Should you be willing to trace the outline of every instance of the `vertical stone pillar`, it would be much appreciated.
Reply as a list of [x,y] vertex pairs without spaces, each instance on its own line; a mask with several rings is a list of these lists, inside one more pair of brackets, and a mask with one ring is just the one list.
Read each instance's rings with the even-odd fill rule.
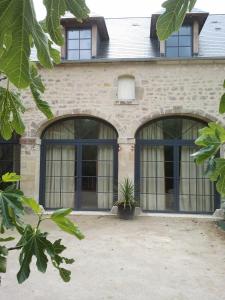
[[66,43],[67,45],[66,36],[66,30],[64,26],[62,26],[61,29],[62,34],[64,38],[64,43],[61,47],[61,58],[62,60],[66,59]]
[[30,197],[34,197],[38,202],[39,193],[39,189],[40,169],[40,139],[30,138],[22,138],[20,139],[21,149],[21,168],[20,172],[21,176],[21,188],[26,196]]
[[194,56],[198,56],[199,50],[199,24],[197,20],[195,20],[193,24],[193,54]]
[[164,57],[166,54],[165,43],[165,39],[164,41],[160,41],[160,56]]
[[118,160],[118,181],[119,183],[123,182],[124,178],[129,177],[133,182],[134,180],[134,173],[135,153],[135,148],[134,150],[135,143],[135,139],[131,138],[119,138],[118,141],[119,145]]
[[96,57],[97,55],[97,37],[98,33],[97,26],[95,23],[92,27],[92,57]]

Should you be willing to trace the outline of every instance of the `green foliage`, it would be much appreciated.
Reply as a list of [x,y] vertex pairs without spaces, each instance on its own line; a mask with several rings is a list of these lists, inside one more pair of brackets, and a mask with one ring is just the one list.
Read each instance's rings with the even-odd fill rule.
[[[21,136],[24,133],[25,127],[21,117],[25,110],[19,91],[21,89],[29,88],[38,109],[49,119],[54,116],[48,104],[43,98],[45,88],[35,64],[30,61],[31,48],[35,47],[37,51],[37,55],[39,62],[43,67],[52,68],[55,63],[60,63],[60,52],[54,48],[54,43],[59,45],[63,45],[63,39],[61,34],[60,21],[61,16],[67,11],[71,12],[79,20],[87,18],[89,11],[84,0],[44,0],[47,12],[46,20],[39,22],[37,21],[32,0],[0,0],[0,81],[7,79],[7,84],[0,88],[0,135],[5,139],[10,139],[14,131]],[[8,251],[15,250],[21,250],[20,257],[20,269],[17,275],[19,284],[23,282],[29,277],[30,271],[30,264],[34,255],[36,258],[36,264],[39,271],[46,272],[48,260],[47,255],[49,256],[54,267],[58,269],[60,275],[65,282],[69,282],[71,272],[61,266],[62,263],[67,264],[71,264],[75,260],[66,258],[60,255],[66,247],[61,244],[61,239],[51,243],[47,238],[47,233],[42,233],[39,227],[42,221],[49,219],[53,221],[62,230],[80,239],[84,238],[77,225],[68,218],[71,210],[64,210],[56,211],[51,218],[43,218],[43,214],[42,209],[34,199],[25,197],[22,192],[16,188],[16,182],[20,180],[20,176],[14,173],[5,173],[0,181],[12,184],[0,191],[0,233],[3,234],[8,229],[16,229],[21,236],[20,240],[16,247],[9,248],[4,245],[0,247],[0,272],[6,272],[6,263]],[[24,214],[24,207],[29,207],[38,219],[36,227],[24,224],[22,218]],[[0,242],[5,243],[13,240],[13,237],[1,237]]]
[[[211,164],[209,168],[208,166],[208,170],[207,173],[209,177],[211,180],[216,182],[216,187],[218,192],[223,196],[225,196],[225,159],[223,158],[214,158],[216,159],[211,158]],[[213,163],[212,161],[213,159]]]
[[9,186],[4,190],[0,190],[0,207],[1,223],[1,227],[3,231],[10,228],[14,228],[16,222],[18,218],[19,218],[23,215],[24,209],[22,203],[21,198],[23,194],[20,190],[16,189],[15,185],[13,184]]
[[[9,248],[4,245],[0,247],[0,273],[6,272],[6,267],[7,255],[9,251],[14,250],[20,251],[19,261],[20,263],[20,268],[17,277],[18,283],[22,283],[30,276],[30,265],[34,256],[36,259],[36,264],[37,268],[40,272],[45,273],[47,269],[48,262],[51,261],[52,265],[58,270],[59,274],[64,282],[68,282],[71,277],[71,272],[63,267],[65,265],[72,264],[75,260],[64,257],[60,254],[67,248],[61,244],[61,238],[52,243],[48,238],[48,232],[41,232],[40,225],[45,220],[53,221],[60,229],[80,239],[84,239],[84,236],[79,229],[77,224],[71,221],[68,217],[72,210],[70,209],[61,209],[57,210],[49,217],[43,216],[43,209],[34,199],[25,197],[21,191],[16,188],[15,182],[21,178],[14,173],[8,173],[2,176],[2,181],[7,182],[12,182],[12,184],[3,190],[0,190],[0,214],[2,219],[0,228],[2,233],[4,233],[6,229],[16,229],[21,237],[19,241],[15,247]],[[36,227],[29,224],[23,224],[22,219],[24,212],[24,207],[30,208],[38,219]],[[0,240],[1,243],[5,243],[13,240],[15,237],[2,237]]]
[[35,199],[31,198],[22,197],[21,199],[24,206],[27,207],[31,208],[33,212],[37,214],[41,214],[42,212],[42,210],[40,206]]
[[[60,17],[68,11],[75,15],[78,21],[88,17],[89,11],[84,0],[44,0],[47,11],[47,15],[45,20],[41,22],[37,21],[32,0],[0,0],[0,73],[6,76],[8,82],[6,87],[0,87],[0,134],[6,139],[10,139],[14,131],[20,135],[24,133],[25,128],[21,116],[25,111],[20,94],[14,88],[22,89],[29,88],[38,109],[49,119],[54,116],[47,102],[43,100],[42,95],[44,92],[44,86],[34,64],[30,62],[31,47],[35,47],[37,51],[37,55],[39,62],[43,67],[52,68],[55,63],[60,63],[60,52],[54,48],[53,42],[58,45],[63,45],[63,40],[60,25]],[[13,91],[9,90],[11,86],[14,86]]]
[[200,130],[199,131],[200,136],[195,142],[201,149],[192,155],[194,158],[197,164],[200,164],[207,160],[207,167],[206,174],[210,179],[212,181],[216,182],[216,187],[218,192],[223,196],[225,196],[225,158],[218,158],[219,152],[222,146],[225,142],[225,129],[217,123],[210,122],[208,126]]
[[45,22],[45,27],[50,35],[52,41],[59,45],[63,45],[63,38],[60,25],[60,16],[64,15],[66,11],[70,11],[77,19],[81,21],[83,19],[87,18],[89,11],[85,3],[85,1],[81,0],[44,0],[44,4],[46,8],[47,12],[47,16]]
[[[220,101],[219,112],[221,114],[225,113],[225,92],[221,97]],[[224,79],[223,87],[225,88],[225,81]]]
[[27,225],[24,233],[21,239],[17,245],[22,247],[20,255],[20,269],[17,275],[18,282],[22,283],[29,277],[30,273],[30,266],[33,256],[37,257],[36,258],[36,264],[37,268],[40,272],[45,273],[47,269],[48,260],[48,256],[49,256],[53,266],[58,270],[61,277],[67,283],[70,279],[71,272],[61,267],[61,264],[72,264],[75,260],[66,258],[60,255],[66,248],[64,245],[61,245],[61,239],[57,240],[53,243],[47,239],[47,232],[41,233],[40,229],[33,228],[29,225]]
[[130,209],[135,206],[134,193],[134,185],[132,181],[128,178],[125,178],[123,183],[120,184],[120,188],[121,200],[117,201],[115,204],[118,206],[123,206],[124,208],[129,207],[130,207]]
[[15,239],[14,237],[8,237],[6,238],[0,238],[0,242],[6,242],[11,241]]
[[0,87],[0,132],[3,138],[7,139],[11,138],[12,134],[13,130],[14,131],[19,134],[23,134],[25,127],[20,115],[20,114],[25,112],[25,109],[21,101],[20,96],[19,94],[13,91],[9,91],[9,89],[7,88]]
[[12,41],[9,46],[5,44],[5,48],[0,60],[0,70],[5,73],[11,82],[18,88],[25,88],[29,86],[30,82],[30,77],[29,62],[31,50],[31,44],[36,46],[38,59],[42,65],[49,68],[53,66],[49,50],[48,39],[43,30],[40,24],[36,19],[35,13],[32,0],[9,0],[7,1],[1,1],[0,20],[1,35],[0,36],[0,44],[4,44],[4,38],[6,33],[12,37]]
[[18,182],[21,178],[20,176],[13,172],[10,173],[8,172],[3,175],[2,176],[2,182]]
[[36,67],[35,64],[30,64],[30,72],[32,80],[31,84],[30,85],[30,89],[33,96],[33,99],[36,104],[37,108],[49,119],[53,118],[53,114],[47,102],[42,99],[42,93],[44,93],[45,89],[44,85],[41,79],[40,75],[38,75],[38,72]]
[[196,141],[195,140],[196,145],[200,146],[201,148],[200,150],[192,155],[197,163],[201,163],[213,156],[215,156],[219,150],[221,146],[225,141],[225,130],[223,127],[216,123],[210,122],[207,127],[200,129],[199,132],[200,135]]
[[165,12],[158,18],[157,25],[157,34],[160,40],[164,40],[168,38],[172,33],[178,31],[184,20],[187,11],[191,11],[193,8],[197,0],[166,0],[162,5],[162,6],[165,10]]
[[8,249],[4,246],[0,246],[0,273],[5,273],[6,271],[7,257],[8,253]]
[[51,215],[51,220],[61,229],[66,232],[77,237],[79,239],[83,239],[84,237],[82,233],[80,231],[77,225],[78,224],[73,223],[69,218],[66,217],[72,212],[72,209],[60,209],[56,211]]

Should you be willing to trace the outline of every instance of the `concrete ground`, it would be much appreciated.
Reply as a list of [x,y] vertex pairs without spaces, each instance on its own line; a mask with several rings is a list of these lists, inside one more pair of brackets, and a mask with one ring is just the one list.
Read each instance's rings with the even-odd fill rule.
[[72,278],[70,283],[64,283],[60,280],[57,272],[50,265],[45,276],[33,269],[29,279],[22,285],[17,285],[16,276],[18,269],[17,257],[15,253],[10,254],[7,274],[3,276],[0,291],[0,300],[62,300],[106,300],[110,299],[118,300],[225,300],[225,233],[216,227],[214,222],[204,219],[153,217],[139,217],[132,221],[124,221],[112,216],[73,216],[86,236],[85,240],[79,241],[68,235],[60,233],[55,227],[46,223],[46,229],[51,232],[51,238],[63,237],[65,243],[68,247],[66,253],[68,257],[73,257],[77,260],[72,266]]

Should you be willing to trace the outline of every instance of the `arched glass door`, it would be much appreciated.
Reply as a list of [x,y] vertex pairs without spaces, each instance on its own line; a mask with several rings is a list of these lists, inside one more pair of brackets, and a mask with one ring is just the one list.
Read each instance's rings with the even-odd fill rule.
[[117,183],[117,134],[114,128],[107,123],[97,119],[84,117],[79,117],[59,121],[53,124],[44,131],[42,138],[41,161],[41,178],[40,193],[43,205],[48,209],[53,209],[63,207],[70,207],[77,210],[107,210],[111,208],[113,204],[116,191]]
[[143,210],[150,211],[184,212],[191,213],[212,213],[218,205],[218,200],[215,194],[214,186],[204,174],[206,165],[197,166],[190,155],[196,151],[197,147],[194,142],[198,135],[198,130],[206,125],[204,122],[185,117],[169,117],[145,124],[137,133],[136,162],[136,192]]

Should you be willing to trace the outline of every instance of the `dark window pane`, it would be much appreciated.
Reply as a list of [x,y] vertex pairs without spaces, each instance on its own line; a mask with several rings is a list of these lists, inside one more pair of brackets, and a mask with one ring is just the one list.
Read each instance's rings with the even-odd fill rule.
[[91,38],[91,30],[87,29],[89,30],[81,30],[80,33],[80,39],[87,38]]
[[169,46],[178,46],[178,36],[172,36],[168,38],[166,42],[166,45]]
[[79,49],[79,40],[68,40],[68,49]]
[[83,39],[85,40],[80,40],[80,49],[91,49],[91,40],[89,39]]
[[192,37],[190,36],[180,36],[179,39],[179,46],[187,46],[191,47],[192,43]]
[[190,26],[182,26],[179,31],[179,35],[192,35],[192,27]]
[[78,118],[74,119],[68,119],[63,121],[57,122],[48,128],[45,132],[43,138],[46,139],[66,140],[83,139],[116,139],[116,134],[113,128],[106,124],[98,120],[85,118]]
[[91,57],[91,51],[89,50],[80,50],[80,59],[90,59]]
[[79,39],[79,30],[71,30],[69,31],[68,32],[68,39]]
[[[156,139],[162,139],[160,140],[167,139],[165,140],[172,139],[177,139],[194,140],[197,138],[199,129],[200,129],[205,126],[203,122],[203,125],[201,122],[190,119],[182,118],[166,118],[168,119],[160,120],[151,124],[148,124],[141,129],[138,138],[147,140]],[[151,159],[145,158],[145,162]],[[167,162],[172,161],[172,158],[166,160],[169,161]]]
[[191,47],[179,47],[179,56],[182,57],[191,57],[192,55],[192,51]]
[[75,60],[79,59],[79,50],[68,50],[68,60]]
[[166,56],[169,57],[178,57],[178,47],[167,47],[166,50]]

